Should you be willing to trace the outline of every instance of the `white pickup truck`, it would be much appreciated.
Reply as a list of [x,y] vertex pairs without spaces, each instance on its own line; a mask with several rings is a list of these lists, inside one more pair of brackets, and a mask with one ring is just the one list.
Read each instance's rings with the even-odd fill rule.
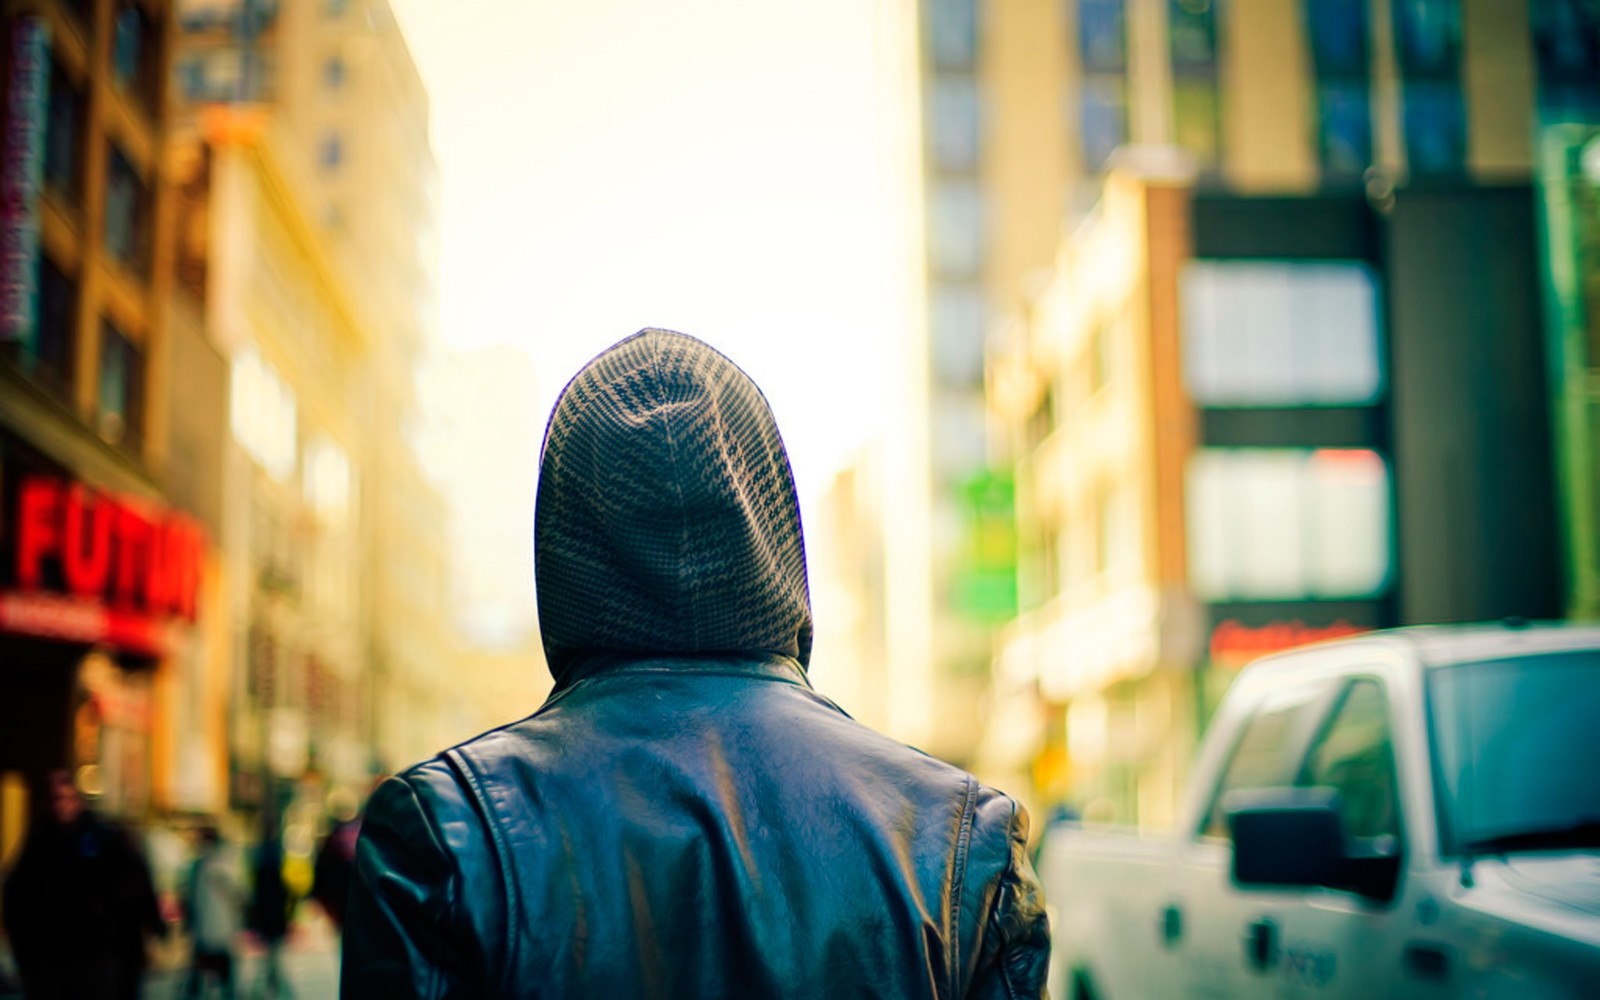
[[1046,831],[1038,868],[1053,914],[1052,996],[1077,1000],[1148,1000],[1171,997],[1519,998],[1600,998],[1600,626],[1441,626],[1395,630],[1310,646],[1261,659],[1241,672],[1209,729],[1195,765],[1176,837],[1163,841],[1066,825]]

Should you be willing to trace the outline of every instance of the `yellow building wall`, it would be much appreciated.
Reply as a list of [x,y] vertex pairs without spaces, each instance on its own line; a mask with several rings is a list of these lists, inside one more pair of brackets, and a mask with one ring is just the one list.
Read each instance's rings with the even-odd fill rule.
[[1066,202],[1067,153],[1065,109],[1067,105],[1066,40],[1061,23],[1062,0],[1014,0],[985,7],[984,46],[980,59],[985,105],[986,140],[982,149],[984,194],[993,216],[983,279],[994,305],[1008,308],[1020,301],[1027,275],[1050,264],[1058,244]]
[[1535,80],[1530,22],[1530,0],[1462,0],[1463,28],[1462,91],[1467,108],[1467,158],[1472,174],[1482,180],[1529,178],[1532,170],[1532,141]]
[[1318,184],[1313,96],[1309,83],[1311,68],[1301,4],[1272,0],[1233,0],[1226,7],[1220,33],[1220,89],[1224,168],[1228,182],[1242,191],[1306,191]]

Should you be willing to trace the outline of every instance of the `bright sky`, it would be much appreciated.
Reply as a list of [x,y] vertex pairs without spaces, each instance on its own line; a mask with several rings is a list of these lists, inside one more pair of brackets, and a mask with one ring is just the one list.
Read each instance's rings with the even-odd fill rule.
[[513,344],[530,352],[541,374],[544,413],[562,384],[587,358],[644,325],[665,326],[705,338],[749,371],[773,403],[804,494],[817,493],[856,445],[881,425],[888,333],[896,321],[895,277],[904,260],[886,215],[873,1],[843,0],[391,0],[431,96],[433,142],[442,178],[441,331],[447,347]]

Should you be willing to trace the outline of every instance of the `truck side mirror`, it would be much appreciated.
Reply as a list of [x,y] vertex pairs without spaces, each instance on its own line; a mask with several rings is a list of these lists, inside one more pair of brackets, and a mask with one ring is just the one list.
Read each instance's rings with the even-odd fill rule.
[[1233,793],[1224,805],[1233,840],[1232,879],[1239,887],[1323,887],[1349,891],[1383,902],[1393,898],[1398,882],[1401,858],[1394,850],[1352,849],[1343,832],[1336,791],[1325,788],[1277,788]]
[[1326,886],[1336,877],[1344,852],[1344,837],[1334,794],[1328,789],[1275,788],[1233,793],[1224,806],[1234,845],[1232,871],[1233,881],[1240,886]]

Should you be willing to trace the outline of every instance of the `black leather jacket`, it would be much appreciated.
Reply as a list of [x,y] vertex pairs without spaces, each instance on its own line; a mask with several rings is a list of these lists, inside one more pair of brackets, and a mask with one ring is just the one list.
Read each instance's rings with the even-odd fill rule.
[[809,684],[810,612],[792,479],[765,402],[742,372],[697,340],[648,330],[595,359],[565,390],[546,436],[536,523],[540,617],[556,690],[534,716],[452,749],[382,784],[366,809],[344,939],[343,992],[357,997],[761,997],[1010,998],[1043,996],[1049,945],[1043,902],[1026,853],[1027,818],[1014,801],[956,769],[856,724]]

